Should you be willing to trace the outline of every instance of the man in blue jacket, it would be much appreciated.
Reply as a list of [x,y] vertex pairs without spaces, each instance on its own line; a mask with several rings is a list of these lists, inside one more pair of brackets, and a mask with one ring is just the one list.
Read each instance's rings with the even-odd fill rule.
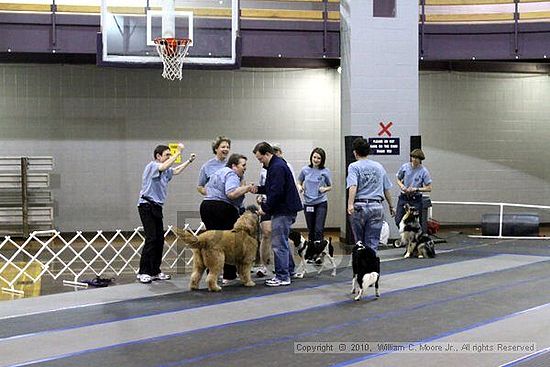
[[275,268],[275,278],[266,281],[266,285],[274,287],[290,285],[295,266],[292,253],[289,246],[288,239],[291,225],[294,223],[298,212],[303,209],[293,176],[285,160],[275,155],[272,146],[266,142],[261,142],[256,145],[253,152],[260,163],[266,168],[267,172],[266,178],[264,186],[258,187],[258,194],[266,194],[266,199],[261,205],[260,214],[270,215],[272,222],[272,247],[274,252]]

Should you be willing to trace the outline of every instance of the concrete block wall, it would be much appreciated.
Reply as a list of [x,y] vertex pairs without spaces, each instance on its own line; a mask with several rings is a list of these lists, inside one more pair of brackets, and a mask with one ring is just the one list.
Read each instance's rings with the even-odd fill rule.
[[[434,181],[433,199],[443,201],[501,202],[550,206],[550,153],[548,149],[550,138],[550,77],[546,75],[448,72],[421,72],[420,77],[420,129],[427,158],[425,164],[431,171]],[[463,223],[479,223],[481,214],[499,211],[493,207],[436,206],[433,211],[434,217],[444,222]],[[550,211],[528,209],[508,209],[508,212],[538,212],[542,221],[550,222]]]
[[[229,136],[233,140],[232,151],[245,154],[250,159],[245,180],[257,182],[260,166],[251,152],[255,144],[263,140],[280,142],[285,152],[285,156],[297,171],[308,162],[310,151],[318,145],[327,150],[327,165],[337,175],[340,171],[340,147],[339,74],[334,70],[296,70],[262,69],[231,71],[185,71],[183,82],[168,82],[162,79],[160,70],[99,68],[95,66],[47,65],[16,65],[0,64],[0,156],[45,155],[54,157],[55,169],[52,175],[52,187],[55,200],[55,224],[61,231],[131,229],[140,225],[136,205],[144,166],[151,159],[154,146],[182,140],[186,145],[184,156],[192,152],[199,154],[196,162],[170,183],[165,215],[165,224],[175,224],[177,210],[198,210],[202,197],[195,191],[200,165],[212,156],[210,145],[213,138],[219,135]],[[340,227],[342,218],[332,213],[342,213],[339,198],[343,192],[340,186],[329,194],[331,211],[327,221],[328,227]],[[296,226],[306,227],[301,214]],[[248,202],[253,203],[255,199],[251,195]]]
[[[197,152],[199,159],[170,184],[165,223],[175,223],[177,210],[197,210],[201,199],[195,189],[200,164],[211,157],[210,140],[221,133],[233,138],[232,152],[243,152],[250,159],[246,179],[255,182],[260,168],[250,152],[255,143],[264,139],[282,143],[286,157],[298,171],[305,164],[313,147],[319,145],[326,149],[328,166],[333,170],[335,182],[344,182],[343,152],[340,119],[340,76],[335,70],[284,70],[188,71],[182,83],[168,83],[161,79],[159,70],[108,69],[91,66],[0,64],[0,156],[51,155],[55,160],[52,184],[55,201],[57,227],[63,231],[89,230],[131,229],[140,224],[135,207],[142,171],[157,144],[182,140],[188,145],[184,153]],[[425,163],[434,177],[433,199],[451,201],[491,201],[550,205],[550,172],[548,146],[550,139],[550,77],[542,75],[475,73],[421,72],[420,77],[420,119],[419,128],[427,158]],[[435,207],[434,216],[444,222],[462,222],[479,223],[480,215],[492,211],[488,208]],[[343,187],[338,184],[330,194],[328,227],[340,227],[344,224]],[[296,226],[305,227],[302,215]],[[388,167],[388,172],[393,179],[395,172]],[[541,220],[549,221],[545,213]]]

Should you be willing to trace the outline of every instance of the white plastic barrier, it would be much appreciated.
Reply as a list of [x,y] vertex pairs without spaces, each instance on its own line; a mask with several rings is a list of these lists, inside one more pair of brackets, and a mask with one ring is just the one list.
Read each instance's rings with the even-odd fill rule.
[[[109,238],[100,230],[89,240],[79,231],[69,240],[65,240],[59,231],[54,230],[33,232],[21,245],[7,235],[0,244],[0,280],[8,286],[2,287],[2,291],[23,295],[23,291],[15,289],[15,285],[24,278],[36,283],[46,274],[55,279],[62,277],[71,278],[62,280],[64,284],[73,285],[88,286],[78,280],[85,274],[93,274],[100,277],[106,273],[118,275],[129,270],[135,274],[139,270],[133,265],[139,258],[145,240],[142,227],[137,227],[127,238],[119,229]],[[172,269],[176,267],[178,260],[183,258],[186,246],[178,248],[177,243],[179,237],[170,225],[164,235],[165,239],[165,249],[162,260],[165,267]],[[189,228],[189,224],[185,225],[184,230],[190,230],[197,235],[205,226],[201,223],[194,232]],[[36,276],[28,270],[37,263],[41,269]],[[15,276],[8,277],[8,273],[12,273],[15,268]],[[62,243],[58,250],[53,243]],[[170,242],[166,242],[170,238]]]
[[432,201],[432,206],[429,210],[428,218],[432,218],[433,208],[440,205],[454,205],[477,206],[494,206],[499,207],[499,231],[497,236],[471,235],[468,237],[477,238],[509,239],[529,239],[546,240],[550,239],[550,237],[543,237],[541,236],[537,237],[521,236],[523,237],[511,236],[503,236],[503,224],[504,208],[508,207],[527,208],[549,210],[550,206],[546,206],[526,204],[503,203],[485,202],[461,202],[439,201]]

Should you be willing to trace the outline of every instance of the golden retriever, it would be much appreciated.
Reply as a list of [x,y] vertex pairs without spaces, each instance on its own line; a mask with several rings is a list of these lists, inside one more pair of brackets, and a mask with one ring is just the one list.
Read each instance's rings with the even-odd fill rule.
[[178,234],[187,245],[193,250],[193,269],[189,286],[192,291],[198,289],[201,278],[206,268],[210,269],[206,279],[209,291],[220,291],[221,287],[217,283],[218,277],[222,273],[224,263],[236,266],[242,283],[246,286],[256,286],[251,277],[251,269],[255,258],[258,245],[257,237],[258,223],[258,214],[248,210],[237,220],[232,230],[208,230],[197,236],[188,231],[177,230]]

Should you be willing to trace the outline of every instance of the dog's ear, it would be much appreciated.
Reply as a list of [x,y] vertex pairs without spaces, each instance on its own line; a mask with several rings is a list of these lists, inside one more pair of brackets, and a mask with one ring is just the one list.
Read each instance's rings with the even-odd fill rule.
[[242,231],[247,232],[250,236],[255,237],[258,223],[257,214],[250,212],[246,212],[240,216],[234,226],[234,231]]
[[199,244],[199,240],[197,236],[190,231],[188,230],[183,230],[179,228],[176,228],[176,233],[182,240],[185,244],[193,248],[194,248]]

